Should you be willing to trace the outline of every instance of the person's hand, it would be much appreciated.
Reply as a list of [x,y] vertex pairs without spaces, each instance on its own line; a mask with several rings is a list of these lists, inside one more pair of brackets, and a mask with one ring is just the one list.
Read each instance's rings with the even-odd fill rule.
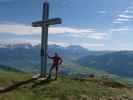
[[60,59],[60,65],[64,62],[62,61],[64,60]]
[[58,63],[61,65],[62,63],[63,62]]

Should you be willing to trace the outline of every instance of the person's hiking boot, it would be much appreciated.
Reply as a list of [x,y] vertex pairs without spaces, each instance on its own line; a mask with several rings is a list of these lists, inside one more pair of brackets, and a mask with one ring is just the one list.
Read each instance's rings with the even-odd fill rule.
[[48,75],[47,79],[49,79],[47,80],[51,79],[51,75]]
[[57,77],[54,79],[57,80]]

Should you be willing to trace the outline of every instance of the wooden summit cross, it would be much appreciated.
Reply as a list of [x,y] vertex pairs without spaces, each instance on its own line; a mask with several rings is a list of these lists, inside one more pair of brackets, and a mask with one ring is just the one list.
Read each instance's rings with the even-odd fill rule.
[[32,25],[34,27],[42,27],[42,31],[41,42],[41,75],[40,73],[41,77],[46,77],[47,73],[47,55],[48,41],[48,29],[49,25],[61,24],[61,19],[59,18],[49,19],[49,4],[47,0],[45,0],[44,4],[43,5],[43,14],[42,21],[33,22]]

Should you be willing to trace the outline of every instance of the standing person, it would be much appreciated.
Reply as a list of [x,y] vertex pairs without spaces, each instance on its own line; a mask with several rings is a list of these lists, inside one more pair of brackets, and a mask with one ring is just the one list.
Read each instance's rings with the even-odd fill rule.
[[56,75],[55,80],[57,80],[58,74],[58,68],[60,64],[62,64],[63,61],[61,57],[57,55],[59,54],[55,53],[53,57],[50,57],[48,54],[48,58],[51,59],[52,59],[53,63],[50,69],[48,79],[52,78],[51,77],[52,70],[55,68],[56,70]]

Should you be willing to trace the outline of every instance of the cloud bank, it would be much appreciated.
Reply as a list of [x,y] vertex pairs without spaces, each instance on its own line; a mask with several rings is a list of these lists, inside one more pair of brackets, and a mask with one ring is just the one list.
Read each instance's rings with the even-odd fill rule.
[[[80,28],[64,27],[50,27],[49,30],[49,34],[54,35],[63,35],[76,38],[85,38],[92,39],[101,40],[106,38],[107,34],[107,33],[102,32],[98,32],[96,29],[86,28],[84,29]],[[10,33],[18,35],[30,35],[39,34],[37,35],[41,34],[41,28],[34,28],[29,25],[14,23],[13,24],[9,23],[1,23],[0,26],[0,33]]]

